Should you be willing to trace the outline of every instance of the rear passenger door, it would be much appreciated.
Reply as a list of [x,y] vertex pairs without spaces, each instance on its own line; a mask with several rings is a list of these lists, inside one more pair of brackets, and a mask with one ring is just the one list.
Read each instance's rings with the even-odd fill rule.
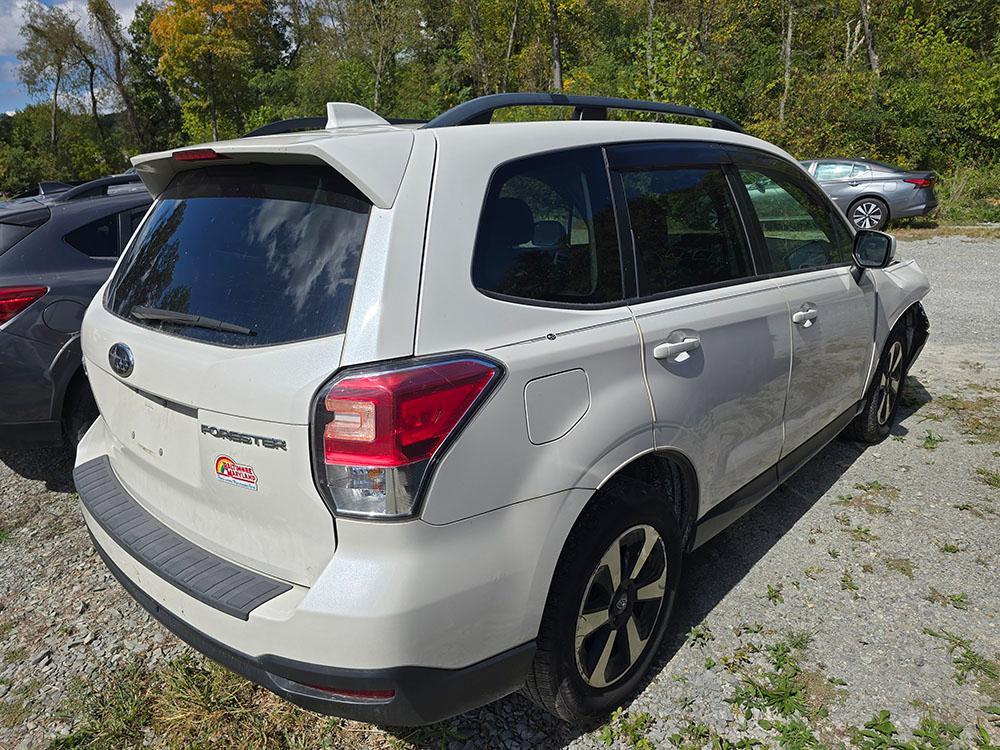
[[782,443],[782,417],[790,365],[789,313],[785,299],[772,280],[757,278],[748,235],[740,219],[726,153],[712,144],[664,143],[617,146],[607,149],[612,181],[629,245],[635,253],[638,297],[631,306],[642,337],[645,370],[654,413],[654,443],[659,448],[677,448],[693,462],[699,479],[703,512],[757,479],[773,484],[767,470],[778,462]]
[[732,151],[746,196],[755,241],[762,249],[763,262],[787,300],[792,321],[792,365],[784,422],[785,438],[782,453],[786,469],[810,456],[808,440],[825,428],[835,429],[835,425],[850,419],[863,392],[873,350],[875,323],[875,289],[871,274],[858,274],[851,264],[852,235],[842,215],[799,170],[781,160],[756,151],[738,150]]

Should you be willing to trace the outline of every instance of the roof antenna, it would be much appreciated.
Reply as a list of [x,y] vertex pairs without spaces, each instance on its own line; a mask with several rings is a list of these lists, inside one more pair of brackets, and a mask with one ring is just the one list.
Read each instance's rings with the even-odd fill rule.
[[352,127],[378,125],[389,125],[388,121],[370,110],[360,105],[346,102],[327,102],[327,118],[326,129],[336,129]]

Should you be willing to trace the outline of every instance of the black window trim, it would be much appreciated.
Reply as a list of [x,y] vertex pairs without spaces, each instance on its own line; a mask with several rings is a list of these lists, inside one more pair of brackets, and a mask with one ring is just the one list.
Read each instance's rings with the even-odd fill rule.
[[[660,146],[665,151],[674,151],[681,155],[708,147],[710,151],[718,151],[718,161],[683,159],[661,163],[657,161],[625,167],[609,167],[612,183],[620,197],[621,206],[618,223],[625,228],[622,234],[622,244],[627,241],[636,277],[634,295],[627,300],[629,304],[638,304],[741,285],[767,278],[760,273],[759,248],[755,246],[750,229],[744,216],[738,192],[734,189],[732,171],[732,158],[722,144],[711,141],[652,141],[646,140],[610,144],[604,148],[609,151],[619,146]],[[623,173],[655,170],[708,169],[718,168],[725,179],[750,260],[751,271],[749,275],[708,284],[698,284],[645,295],[639,295],[639,259],[621,177]]]
[[[812,182],[802,178],[810,173],[799,164],[787,161],[765,150],[749,146],[691,139],[670,139],[658,140],[643,139],[637,140],[554,148],[512,158],[497,164],[491,172],[476,222],[481,220],[497,171],[510,164],[537,156],[599,147],[603,152],[616,223],[623,282],[624,299],[601,303],[581,303],[548,301],[503,294],[479,288],[471,278],[475,244],[469,267],[469,277],[474,289],[485,297],[524,306],[573,310],[594,310],[613,309],[766,280],[853,266],[853,260],[809,268],[776,272],[772,270],[763,234],[749,195],[739,175],[740,165],[754,169],[754,158],[795,180],[809,194],[826,204],[835,223],[839,223],[852,239],[855,233],[853,228],[829,197]],[[638,264],[621,183],[613,178],[613,173],[657,169],[705,168],[707,166],[720,166],[724,172],[750,252],[754,273],[749,276],[642,296],[638,295]],[[612,167],[609,155],[617,146],[658,145],[683,151],[685,146],[711,147],[720,151],[718,162],[692,160],[623,168]],[[477,224],[476,241],[480,232]]]

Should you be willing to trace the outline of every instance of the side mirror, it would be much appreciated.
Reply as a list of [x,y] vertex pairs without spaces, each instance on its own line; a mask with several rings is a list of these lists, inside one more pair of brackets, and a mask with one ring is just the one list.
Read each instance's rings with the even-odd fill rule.
[[896,240],[892,235],[882,232],[871,230],[859,230],[855,235],[853,251],[854,263],[861,268],[885,268],[894,258],[896,247]]

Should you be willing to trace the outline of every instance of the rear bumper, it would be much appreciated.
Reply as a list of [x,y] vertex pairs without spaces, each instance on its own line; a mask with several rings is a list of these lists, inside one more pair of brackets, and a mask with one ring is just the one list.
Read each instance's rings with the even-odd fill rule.
[[[180,639],[216,662],[289,701],[312,711],[382,725],[414,726],[434,723],[495,700],[516,690],[523,684],[535,652],[535,642],[526,643],[463,669],[443,669],[423,667],[404,667],[369,670],[342,669],[305,663],[270,655],[253,657],[231,648],[195,629],[161,606],[132,582],[94,540],[95,547],[114,576],[134,599],[157,620]],[[323,691],[308,686],[318,686],[338,691],[392,693],[392,697],[367,700],[352,700],[323,695]]]
[[926,202],[913,204],[899,209],[894,210],[890,209],[892,214],[892,218],[897,219],[918,216],[923,216],[931,213],[937,209],[938,203],[936,199],[931,199]]

